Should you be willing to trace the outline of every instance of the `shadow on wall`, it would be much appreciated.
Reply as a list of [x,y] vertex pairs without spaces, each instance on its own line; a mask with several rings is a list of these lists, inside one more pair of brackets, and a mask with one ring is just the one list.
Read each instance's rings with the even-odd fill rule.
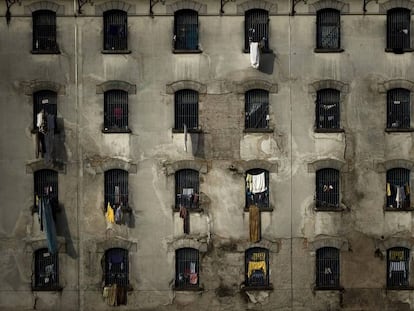
[[57,118],[56,121],[59,132],[55,137],[55,149],[54,147],[55,153],[55,158],[56,162],[63,163],[67,163],[68,157],[67,159],[67,154],[65,146],[65,138],[64,122],[63,118]]
[[59,211],[56,218],[56,232],[57,236],[62,236],[65,238],[66,250],[67,254],[72,258],[77,258],[77,254],[72,240],[69,226],[68,221],[68,217],[66,213],[66,210],[62,204],[59,204]]
[[276,56],[273,52],[271,53],[262,53],[260,56],[260,61],[258,70],[263,73],[268,74],[273,74],[274,68],[274,64]]

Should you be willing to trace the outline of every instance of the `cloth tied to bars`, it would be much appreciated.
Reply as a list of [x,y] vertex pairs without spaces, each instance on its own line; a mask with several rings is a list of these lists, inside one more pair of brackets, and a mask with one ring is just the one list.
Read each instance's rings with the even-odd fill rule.
[[266,262],[264,261],[249,261],[248,268],[248,278],[250,278],[254,270],[262,270],[264,275],[266,275]]
[[262,173],[255,175],[251,175],[246,177],[246,180],[248,180],[249,186],[250,191],[254,194],[259,193],[261,193],[267,190],[265,179],[265,174],[263,171]]
[[406,278],[406,262],[404,261],[391,261],[389,267],[389,277],[391,277],[392,271],[403,271],[404,273],[404,278]]
[[53,217],[52,210],[49,199],[43,199],[45,200],[41,200],[42,208],[41,208],[43,215],[42,214],[43,225],[44,229],[45,227],[45,232],[47,241],[48,249],[50,253],[55,254],[57,251],[58,246],[57,243],[57,239],[55,223]]
[[253,68],[258,69],[259,67],[260,59],[260,55],[259,42],[250,42],[250,61],[251,65]]
[[258,242],[260,239],[260,212],[259,208],[255,205],[250,205],[249,210],[249,232],[250,242]]

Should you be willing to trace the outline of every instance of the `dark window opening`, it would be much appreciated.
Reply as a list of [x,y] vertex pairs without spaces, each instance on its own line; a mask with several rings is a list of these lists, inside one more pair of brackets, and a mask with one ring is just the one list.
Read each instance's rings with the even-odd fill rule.
[[129,283],[129,265],[128,252],[126,249],[118,248],[111,248],[106,251],[103,259],[104,279],[105,284],[104,291],[104,297],[106,297],[106,301],[110,306],[127,305],[127,294]]
[[104,131],[128,131],[128,93],[124,91],[120,90],[111,90],[104,93]]
[[263,51],[269,50],[269,20],[268,11],[260,9],[253,9],[245,12],[245,50],[250,52],[250,42],[260,42],[262,47]]
[[387,288],[405,288],[409,287],[409,272],[410,250],[403,247],[395,247],[387,250]]
[[333,9],[322,9],[317,12],[317,49],[340,49],[340,11]]
[[38,52],[57,52],[58,48],[56,40],[56,13],[52,11],[46,10],[40,10],[33,12],[32,18],[33,16],[33,51]]
[[254,89],[249,91],[245,93],[245,129],[267,129],[269,124],[269,95],[268,91],[258,89]]
[[317,92],[316,111],[316,129],[340,129],[340,91],[333,89],[324,89]]
[[176,250],[176,270],[175,287],[178,289],[193,289],[199,287],[199,251],[195,249],[191,248],[184,248]]
[[130,225],[132,220],[132,210],[129,205],[128,196],[128,172],[120,169],[113,169],[105,172],[105,210],[106,214],[105,214],[107,222],[112,223]]
[[392,50],[396,53],[400,53],[404,52],[404,49],[410,49],[410,19],[411,11],[407,9],[403,8],[395,8],[387,11],[387,48]]
[[337,209],[340,207],[339,202],[340,189],[339,188],[339,171],[335,169],[326,168],[328,169],[321,169],[316,172],[316,208],[321,209]]
[[48,200],[52,206],[52,210],[56,210],[58,203],[58,174],[56,171],[45,169],[34,172],[34,201],[35,211],[39,211],[40,200]]
[[319,288],[339,288],[340,284],[339,282],[340,272],[339,249],[332,247],[325,247],[317,250],[316,255],[316,286]]
[[392,129],[405,129],[410,128],[410,91],[406,89],[398,88],[396,89],[392,89],[387,92],[387,128]]
[[176,208],[184,207],[187,208],[199,208],[199,172],[191,169],[184,169],[176,172],[175,175],[176,200]]
[[127,13],[123,11],[119,10],[112,10],[104,12],[104,50],[111,50],[118,51],[127,50]]
[[58,270],[59,272],[58,261],[58,253],[53,254],[48,251],[48,249],[44,248],[35,251],[34,256],[34,275],[33,286],[32,284],[34,290],[59,290],[59,277]]
[[246,208],[252,205],[255,205],[260,208],[269,208],[269,172],[265,170],[261,169],[251,169],[246,172]]
[[198,28],[198,12],[191,10],[186,9],[175,12],[174,27],[174,50],[198,50],[198,35],[199,37]]
[[387,208],[406,209],[410,209],[410,170],[402,168],[395,168],[387,171],[386,175],[387,185],[386,183],[387,204]]
[[[38,130],[43,127],[47,127],[47,120],[44,116],[47,114],[55,116],[55,121],[57,114],[57,96],[56,92],[44,90],[45,91],[38,91],[33,94],[33,128]],[[56,126],[54,126],[55,130],[56,132]],[[41,113],[41,115],[38,114]]]
[[197,130],[198,128],[198,92],[191,90],[186,89],[175,92],[175,130],[184,130],[184,125],[189,130]]
[[264,287],[269,286],[269,250],[262,248],[256,248],[249,248],[245,253],[245,282],[246,286],[255,287]]

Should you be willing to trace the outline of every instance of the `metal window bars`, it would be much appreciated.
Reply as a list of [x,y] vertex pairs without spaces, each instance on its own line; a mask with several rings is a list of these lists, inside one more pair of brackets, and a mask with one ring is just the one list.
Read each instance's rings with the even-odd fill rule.
[[46,10],[40,10],[33,12],[32,18],[33,16],[33,51],[42,52],[57,52],[58,48],[56,40],[56,13],[52,11]]
[[105,286],[111,285],[115,284],[121,286],[127,286],[129,283],[129,269],[128,250],[121,248],[111,248],[106,251],[104,258],[105,264],[104,268]]
[[339,184],[339,171],[335,169],[328,168],[324,169],[321,169],[316,172],[316,209],[337,209],[340,207],[339,200],[340,193]]
[[409,274],[410,250],[406,248],[402,247],[395,247],[387,250],[387,288],[405,288],[409,287]]
[[340,49],[340,11],[333,9],[322,9],[317,12],[317,49]]
[[318,91],[317,90],[316,111],[316,129],[340,129],[340,91],[333,89],[323,89]]
[[183,130],[185,124],[188,130],[194,129],[198,129],[198,92],[193,90],[186,89],[175,92],[175,113],[174,111],[175,119],[175,129]]
[[[257,168],[246,171],[246,208],[249,208],[250,205],[255,205],[259,208],[269,208],[269,172],[266,170]],[[253,184],[255,183],[263,183],[263,180],[261,180],[264,176],[264,187],[260,186],[258,187]],[[251,189],[255,187],[255,190]]]
[[184,207],[187,208],[199,208],[199,172],[195,170],[189,169],[184,169],[176,172],[175,175],[175,180],[176,196],[175,200],[176,208]]
[[175,11],[174,26],[174,50],[199,50],[198,37],[199,36],[198,29],[198,15],[197,11],[187,9]]
[[316,250],[316,286],[319,288],[338,288],[340,285],[339,281],[340,277],[340,268],[339,253],[339,249],[332,247],[324,247]]
[[197,288],[199,285],[199,251],[195,249],[191,248],[182,248],[177,250],[176,251],[176,272],[175,287],[179,289],[193,288]]
[[47,169],[43,169],[35,172],[34,175],[34,206],[36,207],[38,206],[37,201],[39,199],[49,199],[55,202],[58,202],[58,173],[55,171]]
[[104,19],[104,50],[123,51],[127,50],[127,12],[120,10],[110,10],[105,12],[104,13],[103,17]]
[[406,89],[401,88],[398,88],[387,91],[387,128],[392,129],[403,129],[410,128],[410,91]]
[[245,282],[246,286],[258,287],[269,286],[269,253],[268,249],[255,247],[250,249],[246,250],[245,255]]
[[246,11],[245,16],[245,50],[248,51],[250,50],[250,42],[261,42],[264,50],[269,50],[269,22],[268,11],[260,9],[254,9]]
[[386,200],[387,208],[406,209],[410,209],[410,170],[403,168],[395,168],[387,171],[386,176]]
[[128,131],[128,92],[121,90],[109,90],[104,93],[104,131]]
[[269,92],[264,90],[256,89],[245,92],[245,129],[267,129],[269,125]]
[[[56,92],[45,90],[33,93],[33,129],[36,129],[37,125],[37,114],[43,110],[46,113],[51,114],[57,116],[57,96]],[[55,128],[56,130],[56,125]]]
[[53,254],[49,252],[47,248],[41,248],[43,249],[36,250],[34,254],[34,279],[32,285],[34,289],[50,290],[54,290],[58,288],[59,284],[59,274],[58,257],[58,253]]
[[113,207],[119,205],[128,206],[128,172],[120,169],[113,169],[105,172],[104,176],[105,182],[104,180],[105,196],[105,211],[109,203],[113,209]]
[[395,53],[403,53],[405,49],[409,49],[411,40],[410,35],[410,22],[411,10],[404,8],[395,8],[387,11],[387,49],[393,49]]

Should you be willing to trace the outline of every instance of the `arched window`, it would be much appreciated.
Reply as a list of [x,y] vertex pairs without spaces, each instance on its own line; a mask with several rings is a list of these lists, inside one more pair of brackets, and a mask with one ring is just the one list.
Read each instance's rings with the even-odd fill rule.
[[387,208],[397,209],[401,209],[401,210],[410,208],[410,170],[403,168],[395,168],[387,171],[386,178]]
[[400,88],[395,88],[387,92],[387,128],[392,129],[405,129],[410,128],[410,91],[406,89]]
[[262,209],[269,208],[269,172],[266,170],[257,168],[246,171],[246,208],[249,208],[249,206],[254,205]]
[[186,50],[193,51],[199,49],[198,36],[199,36],[198,29],[198,12],[193,10],[185,9],[175,12],[174,21],[174,50]]
[[248,51],[250,50],[249,42],[261,42],[264,44],[263,49],[265,50],[269,50],[269,16],[268,11],[261,9],[252,9],[245,12],[245,50]]
[[199,172],[195,170],[189,169],[183,169],[175,172],[175,182],[176,204],[176,208],[184,207],[187,208],[198,208],[199,204]]
[[317,90],[316,113],[316,129],[340,129],[340,91],[333,89],[323,89],[318,91]]
[[330,9],[328,8],[317,11],[317,49],[340,49],[340,11],[335,9]]
[[104,131],[114,132],[112,131],[121,132],[129,132],[128,125],[128,92],[121,90],[109,90],[104,93]]
[[268,249],[255,247],[250,249],[246,250],[245,255],[245,285],[251,287],[264,287],[269,286],[269,253]]
[[116,206],[122,205],[126,206],[128,203],[128,172],[124,170],[118,169],[113,169],[105,172],[105,206],[106,208],[110,203],[111,207],[118,207]]
[[104,22],[104,50],[113,51],[124,51],[128,49],[127,42],[127,12],[120,10],[111,10],[104,12],[103,16]]
[[127,304],[127,294],[129,282],[129,265],[128,250],[121,248],[112,248],[107,250],[106,251],[103,258],[104,280],[105,284],[104,289],[104,296],[106,296],[107,302],[110,305],[114,306]]
[[335,169],[329,168],[324,168],[326,169],[321,169],[316,172],[316,209],[338,209],[340,206],[339,202],[340,194],[339,171]]
[[190,89],[186,89],[175,92],[175,102],[174,106],[175,110],[174,112],[175,116],[175,124],[174,128],[177,130],[183,130],[185,125],[189,131],[198,129],[198,101],[199,99],[198,92]]
[[317,250],[316,255],[316,284],[317,288],[338,288],[340,285],[340,264],[339,249],[332,247],[324,247]]
[[184,289],[199,288],[199,252],[197,249],[189,248],[182,248],[177,250],[176,251],[176,272],[175,285],[176,289]]
[[387,288],[405,288],[409,287],[409,274],[410,250],[406,248],[402,247],[395,247],[387,250]]
[[245,129],[267,129],[269,122],[269,92],[265,90],[257,89],[246,91],[245,96]]
[[56,13],[52,11],[48,10],[40,10],[33,12],[32,16],[33,22],[33,44],[32,51],[36,53],[58,53],[58,48],[56,38]]

